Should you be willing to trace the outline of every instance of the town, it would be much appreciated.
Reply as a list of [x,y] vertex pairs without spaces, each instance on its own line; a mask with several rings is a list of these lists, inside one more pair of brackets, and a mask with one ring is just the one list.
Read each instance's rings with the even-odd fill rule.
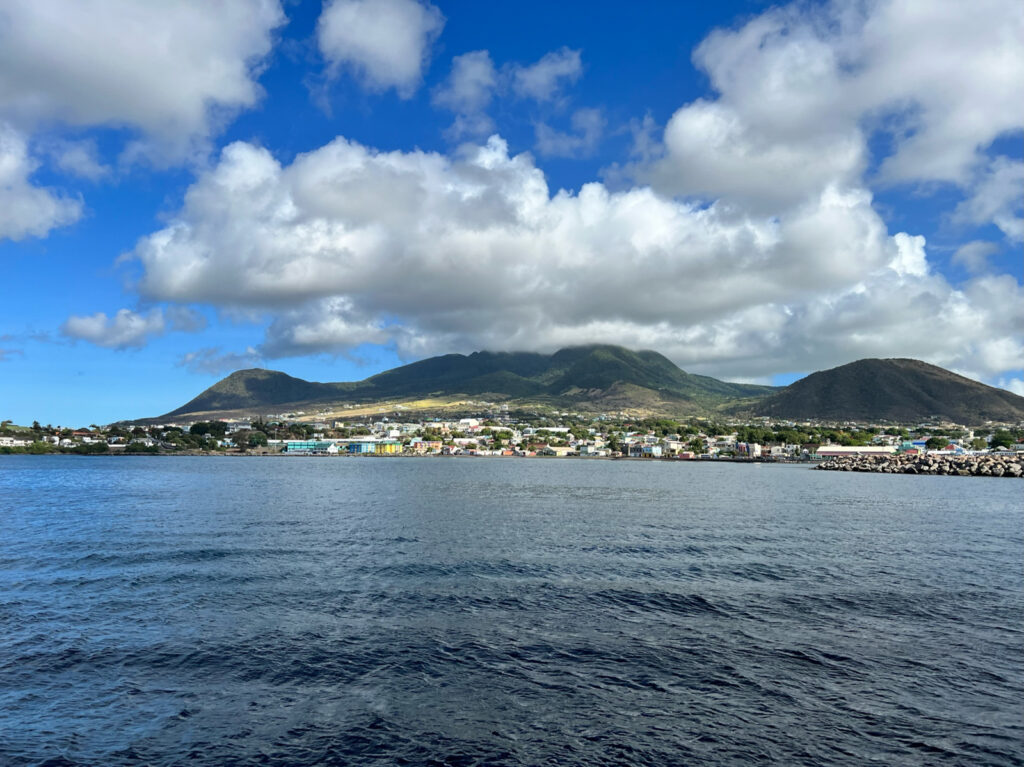
[[763,418],[743,422],[632,417],[626,414],[512,413],[491,404],[476,415],[443,420],[438,417],[415,417],[399,412],[358,421],[321,420],[316,414],[289,413],[248,420],[220,420],[144,425],[118,424],[75,428],[47,425],[16,426],[10,421],[0,422],[0,454],[180,454],[350,456],[460,456],[557,457],[762,461],[817,461],[845,457],[935,454],[1024,453],[1024,428],[1019,424],[990,424],[974,428],[942,422],[909,425],[780,421]]

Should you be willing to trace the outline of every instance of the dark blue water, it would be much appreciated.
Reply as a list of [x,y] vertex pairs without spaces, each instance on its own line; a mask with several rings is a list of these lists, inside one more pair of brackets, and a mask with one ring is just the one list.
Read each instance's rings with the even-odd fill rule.
[[1024,764],[1024,516],[1020,483],[1011,480],[824,473],[796,467],[509,459],[100,458],[0,457],[0,765],[687,764]]

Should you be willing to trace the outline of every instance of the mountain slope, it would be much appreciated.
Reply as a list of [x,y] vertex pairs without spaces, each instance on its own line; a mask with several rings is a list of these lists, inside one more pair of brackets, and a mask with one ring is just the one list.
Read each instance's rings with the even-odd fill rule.
[[1024,398],[912,359],[867,359],[807,376],[783,389],[726,382],[685,372],[659,353],[605,345],[565,348],[553,354],[476,352],[468,355],[452,354],[421,360],[351,383],[314,383],[278,372],[258,369],[237,371],[162,418],[180,418],[194,413],[206,418],[227,411],[262,414],[344,403],[356,405],[388,401],[443,400],[453,402],[467,398],[603,412],[626,411],[679,416],[727,411],[792,419],[917,422],[937,418],[972,425],[987,421],[1024,421]]
[[431,397],[482,396],[497,400],[526,400],[564,406],[628,408],[633,400],[645,409],[658,408],[681,412],[698,412],[717,406],[730,399],[761,396],[772,391],[770,387],[735,384],[686,373],[661,354],[651,351],[636,352],[617,346],[597,345],[566,348],[553,354],[476,352],[469,355],[452,354],[431,358],[389,370],[355,383],[311,383],[274,371],[254,369],[235,372],[166,416],[174,417],[201,412],[248,409],[265,411],[272,406],[338,402],[342,401],[354,403]]
[[907,423],[939,418],[965,424],[978,424],[984,421],[1015,421],[1024,419],[1024,397],[968,379],[936,366],[912,359],[865,359],[808,376],[767,397],[754,407],[756,414],[796,419],[847,420],[888,420]]
[[235,372],[215,384],[181,407],[166,415],[174,416],[186,413],[264,407],[270,405],[316,400],[339,395],[338,385],[309,382],[277,371],[258,369],[248,369]]

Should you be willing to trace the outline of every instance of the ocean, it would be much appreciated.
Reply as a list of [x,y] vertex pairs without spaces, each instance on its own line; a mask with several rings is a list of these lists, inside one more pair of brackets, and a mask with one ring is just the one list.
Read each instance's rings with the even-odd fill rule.
[[1022,765],[1024,761],[1024,507],[1018,480],[815,472],[803,466],[554,459],[438,458],[431,459],[0,456],[0,765],[723,765],[780,764]]

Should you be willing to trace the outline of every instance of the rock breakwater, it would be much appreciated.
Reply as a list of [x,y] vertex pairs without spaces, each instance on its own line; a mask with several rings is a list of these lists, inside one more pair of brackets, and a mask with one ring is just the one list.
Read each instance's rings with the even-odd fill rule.
[[963,455],[925,454],[918,455],[862,456],[839,457],[825,460],[815,468],[820,470],[910,474],[976,476],[1024,478],[1024,455]]

